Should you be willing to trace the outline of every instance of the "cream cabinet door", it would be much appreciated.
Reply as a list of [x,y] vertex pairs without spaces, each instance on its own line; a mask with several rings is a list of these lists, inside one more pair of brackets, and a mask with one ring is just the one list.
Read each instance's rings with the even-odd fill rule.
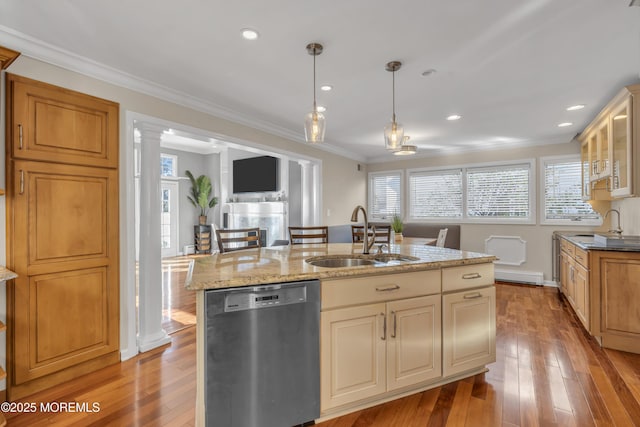
[[386,309],[385,303],[373,304],[325,311],[321,313],[321,411],[380,394],[386,391]]
[[428,296],[396,301],[387,304],[388,333],[387,348],[387,390],[391,390],[441,377],[442,372],[441,359],[441,295]]
[[443,376],[448,376],[481,367],[496,360],[495,286],[443,295]]
[[578,317],[581,321],[586,329],[590,332],[589,317],[589,290],[588,271],[582,266],[577,263],[574,264],[573,274],[574,292],[575,290],[574,302],[575,310]]

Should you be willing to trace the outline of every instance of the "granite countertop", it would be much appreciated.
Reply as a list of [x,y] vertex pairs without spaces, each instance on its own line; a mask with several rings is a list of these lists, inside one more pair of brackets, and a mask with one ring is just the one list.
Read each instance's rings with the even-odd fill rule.
[[630,252],[640,252],[640,245],[609,246],[604,245],[594,241],[594,234],[603,234],[601,233],[563,231],[555,231],[554,234],[568,241],[585,250],[613,251]]
[[335,278],[376,274],[384,274],[435,269],[443,267],[491,262],[498,258],[492,255],[424,245],[404,244],[391,244],[389,252],[393,253],[412,256],[420,259],[415,261],[380,263],[382,264],[335,268],[317,267],[305,262],[307,258],[326,255],[360,255],[362,251],[362,244],[340,243],[310,244],[251,249],[197,258],[191,261],[185,287],[190,290],[222,289],[235,287],[303,280]]
[[18,277],[16,273],[10,270],[3,266],[0,266],[0,282],[5,281]]

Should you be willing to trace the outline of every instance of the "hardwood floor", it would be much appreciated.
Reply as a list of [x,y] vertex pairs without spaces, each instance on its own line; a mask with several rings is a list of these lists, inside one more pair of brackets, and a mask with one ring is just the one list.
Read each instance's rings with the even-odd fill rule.
[[[596,342],[585,334],[568,308],[558,297],[556,289],[498,284],[497,289],[497,361],[489,366],[489,372],[322,423],[320,427],[411,426],[505,426],[640,426],[640,355],[600,349]],[[189,327],[173,334],[172,345],[143,354],[135,358],[22,400],[22,402],[60,402],[99,403],[101,411],[92,413],[8,413],[8,426],[44,426],[53,425],[76,426],[193,426],[195,405],[195,328]]]
[[189,326],[195,325],[196,321],[195,292],[186,290],[184,284],[190,260],[195,256],[184,256],[180,257],[164,258],[162,262],[162,304],[163,310],[162,327],[169,334],[173,333]]

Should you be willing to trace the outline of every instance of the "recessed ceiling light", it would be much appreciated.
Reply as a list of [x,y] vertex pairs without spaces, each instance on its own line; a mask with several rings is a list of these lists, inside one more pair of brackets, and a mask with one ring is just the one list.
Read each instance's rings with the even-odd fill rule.
[[461,119],[462,116],[455,114],[448,116],[446,119],[450,121],[453,121]]
[[242,30],[242,37],[247,40],[256,40],[259,36],[258,32],[255,30],[247,28],[243,29]]
[[326,107],[319,105],[317,107],[317,111],[321,112],[325,112],[326,111]]
[[567,111],[573,111],[582,109],[586,106],[582,104],[576,104],[578,105],[573,105],[566,108]]
[[564,123],[560,123],[556,126],[561,127],[567,127],[573,125],[573,123],[569,122],[562,122]]
[[332,85],[324,85],[319,88],[323,91],[330,91],[334,88],[333,87]]

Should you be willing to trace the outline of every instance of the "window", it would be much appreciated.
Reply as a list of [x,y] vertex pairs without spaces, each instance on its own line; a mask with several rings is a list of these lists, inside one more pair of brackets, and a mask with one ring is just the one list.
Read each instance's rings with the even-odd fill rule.
[[432,169],[414,170],[409,172],[409,219],[441,221],[447,219],[457,222],[468,222],[531,223],[535,221],[534,197],[535,189],[533,178],[533,160],[515,163],[503,163],[487,165],[475,165],[464,167],[445,169]]
[[463,212],[462,193],[462,169],[456,169],[454,170],[449,170],[422,172],[411,173],[409,181],[410,217],[415,218],[461,218]]
[[582,177],[581,162],[578,156],[565,156],[561,157],[542,158],[542,176],[544,180],[543,213],[543,222],[560,224],[574,221],[576,225],[601,225],[600,215],[592,209],[590,205],[582,200]]
[[529,174],[530,164],[507,165],[467,169],[467,217],[472,218],[526,219],[530,217],[530,180]]
[[177,177],[177,156],[163,153],[161,153],[161,177]]
[[395,214],[402,215],[401,204],[401,171],[393,171],[381,173],[369,173],[369,215],[371,219],[384,220],[390,219]]

